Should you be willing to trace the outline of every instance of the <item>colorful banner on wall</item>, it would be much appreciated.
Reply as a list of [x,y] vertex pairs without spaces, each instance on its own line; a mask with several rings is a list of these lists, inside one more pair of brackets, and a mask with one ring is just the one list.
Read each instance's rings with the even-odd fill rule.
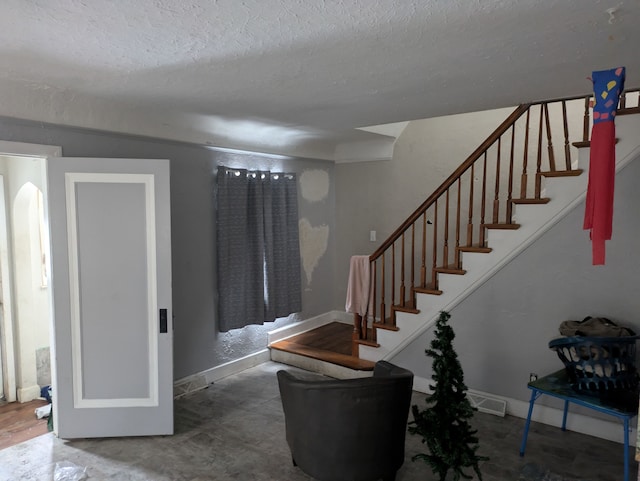
[[590,230],[590,236],[592,244],[592,255],[593,265],[603,265],[605,261],[605,241],[611,239],[612,233],[615,169],[615,116],[619,98],[624,87],[625,73],[625,66],[613,69],[592,72],[592,80],[594,88],[595,103],[593,107],[593,124],[590,147],[590,163],[585,215],[583,228]]

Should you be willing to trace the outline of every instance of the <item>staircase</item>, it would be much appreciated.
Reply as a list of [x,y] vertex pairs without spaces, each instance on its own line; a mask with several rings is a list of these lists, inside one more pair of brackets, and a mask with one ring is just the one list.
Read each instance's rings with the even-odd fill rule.
[[[355,315],[352,353],[370,362],[393,357],[413,339],[432,327],[440,310],[449,310],[457,304],[560,219],[585,197],[587,182],[589,134],[591,129],[590,110],[591,96],[578,97],[520,105],[474,152],[370,257],[374,289],[373,310],[365,320]],[[632,90],[621,96],[616,124],[617,135],[620,139],[637,137],[637,123],[625,122],[628,114],[640,113],[638,90]],[[637,155],[634,143],[620,143],[617,150],[617,169],[621,168]]]

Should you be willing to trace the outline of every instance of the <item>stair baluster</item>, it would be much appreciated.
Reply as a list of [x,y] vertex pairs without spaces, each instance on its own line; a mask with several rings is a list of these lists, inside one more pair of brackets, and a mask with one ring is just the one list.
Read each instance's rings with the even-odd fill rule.
[[537,155],[536,177],[535,184],[535,194],[536,198],[541,198],[542,182],[542,153],[543,111],[543,104],[540,104],[540,114],[538,134]]
[[514,174],[514,157],[515,135],[515,124],[513,124],[511,128],[511,139],[510,150],[509,163],[508,184],[508,188],[506,206],[506,223],[512,223],[512,211],[513,207],[512,200]]
[[563,128],[564,128],[564,143],[565,165],[565,170],[571,170],[571,158],[570,149],[569,132],[567,112],[566,102],[564,99],[562,102]]
[[457,195],[456,218],[456,228],[454,260],[455,268],[460,270],[461,263],[460,250],[459,252],[460,244],[460,233],[461,211],[461,177],[459,177],[457,184]]
[[545,121],[546,125],[547,143],[548,155],[550,171],[555,172],[556,168],[555,158],[553,144],[552,140],[551,127],[549,117],[548,104],[546,102],[542,104],[544,107]]
[[485,247],[486,245],[486,239],[485,218],[486,211],[487,179],[487,153],[485,150],[483,157],[483,181],[482,186],[481,209],[481,218],[479,226],[480,233],[479,235],[480,243],[479,241],[480,246]]
[[522,171],[521,180],[520,199],[527,199],[527,191],[528,175],[527,171],[528,167],[529,140],[530,114],[530,109],[528,109],[526,114],[525,137],[524,141],[523,158],[523,164]]
[[475,164],[471,165],[470,187],[469,200],[468,211],[467,234],[467,238],[466,245],[470,247],[473,245],[473,233],[474,195],[475,171]]
[[[548,198],[542,198],[542,176],[577,175],[572,166],[570,136],[573,117],[568,112],[582,109],[580,102],[585,103],[582,118],[582,139],[572,145],[577,146],[588,145],[589,136],[591,95],[520,105],[498,127],[421,205],[380,246],[370,257],[373,312],[368,315],[375,322],[371,333],[366,327],[366,318],[358,334],[367,344],[376,343],[376,328],[395,328],[396,312],[416,310],[416,291],[439,295],[438,271],[450,274],[463,274],[461,252],[469,250],[476,252],[489,252],[486,235],[487,229],[520,227],[513,222],[513,204],[538,204],[548,202]],[[562,136],[564,155],[563,171],[557,171],[554,149],[554,135]],[[640,106],[628,107],[629,100],[628,91],[621,96],[618,115],[640,113]],[[502,151],[504,142],[510,142],[508,171],[502,172]],[[421,239],[418,244],[419,258],[416,258],[416,224],[421,221]],[[466,239],[461,246],[462,215],[466,217]],[[516,145],[517,138],[516,131],[524,131],[521,147]],[[535,154],[535,173],[530,171],[529,160]],[[455,225],[451,216],[452,201],[456,202]],[[450,251],[449,238],[455,234],[454,252]],[[481,189],[475,189],[476,175],[481,179]],[[529,197],[531,175],[533,175],[533,197]],[[411,247],[406,250],[407,236],[409,227]],[[550,107],[554,107],[554,125],[551,121]],[[453,199],[451,190],[455,183],[458,187]],[[407,283],[407,262],[410,266],[410,279]],[[400,255],[396,256],[397,243],[401,243]],[[427,233],[427,225],[433,225],[433,233]],[[474,246],[474,231],[477,227],[477,244]],[[561,120],[555,121],[557,111],[561,111]],[[493,182],[493,192],[488,192],[489,182]],[[538,119],[537,131],[530,129]],[[633,94],[636,99],[640,89],[634,89]],[[519,198],[513,199],[513,192],[519,192]],[[416,280],[416,265],[421,273]],[[495,166],[490,166],[491,159],[495,159]],[[500,212],[506,212],[502,222]],[[491,212],[486,211],[490,200]],[[515,152],[523,152],[520,159]],[[389,270],[386,262],[392,262]],[[543,148],[543,137],[547,145]],[[387,298],[391,301],[387,309]]]

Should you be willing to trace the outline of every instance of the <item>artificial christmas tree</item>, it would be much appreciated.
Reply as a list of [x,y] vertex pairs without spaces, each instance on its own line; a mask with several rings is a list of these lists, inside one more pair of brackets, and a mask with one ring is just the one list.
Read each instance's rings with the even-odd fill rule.
[[429,387],[434,393],[426,399],[427,408],[421,411],[417,405],[411,406],[414,420],[409,423],[409,433],[422,435],[422,441],[429,447],[429,454],[421,453],[413,456],[412,460],[423,459],[439,477],[441,481],[445,481],[450,470],[453,474],[453,481],[457,481],[461,478],[471,479],[462,469],[471,467],[482,481],[478,463],[489,458],[476,455],[479,446],[476,432],[469,423],[475,411],[466,396],[467,387],[464,383],[463,371],[452,343],[455,336],[453,329],[447,324],[450,314],[442,310],[436,324],[435,336],[425,354],[433,359],[433,379],[436,384]]

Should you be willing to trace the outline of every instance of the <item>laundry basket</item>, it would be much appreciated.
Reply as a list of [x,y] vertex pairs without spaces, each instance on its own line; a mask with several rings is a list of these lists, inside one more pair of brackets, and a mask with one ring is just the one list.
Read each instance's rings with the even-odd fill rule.
[[638,376],[635,365],[636,361],[636,341],[640,336],[598,337],[571,336],[555,339],[549,342],[549,348],[555,351],[564,364],[570,380],[574,389],[583,393],[599,394],[609,392],[635,390],[638,386]]

